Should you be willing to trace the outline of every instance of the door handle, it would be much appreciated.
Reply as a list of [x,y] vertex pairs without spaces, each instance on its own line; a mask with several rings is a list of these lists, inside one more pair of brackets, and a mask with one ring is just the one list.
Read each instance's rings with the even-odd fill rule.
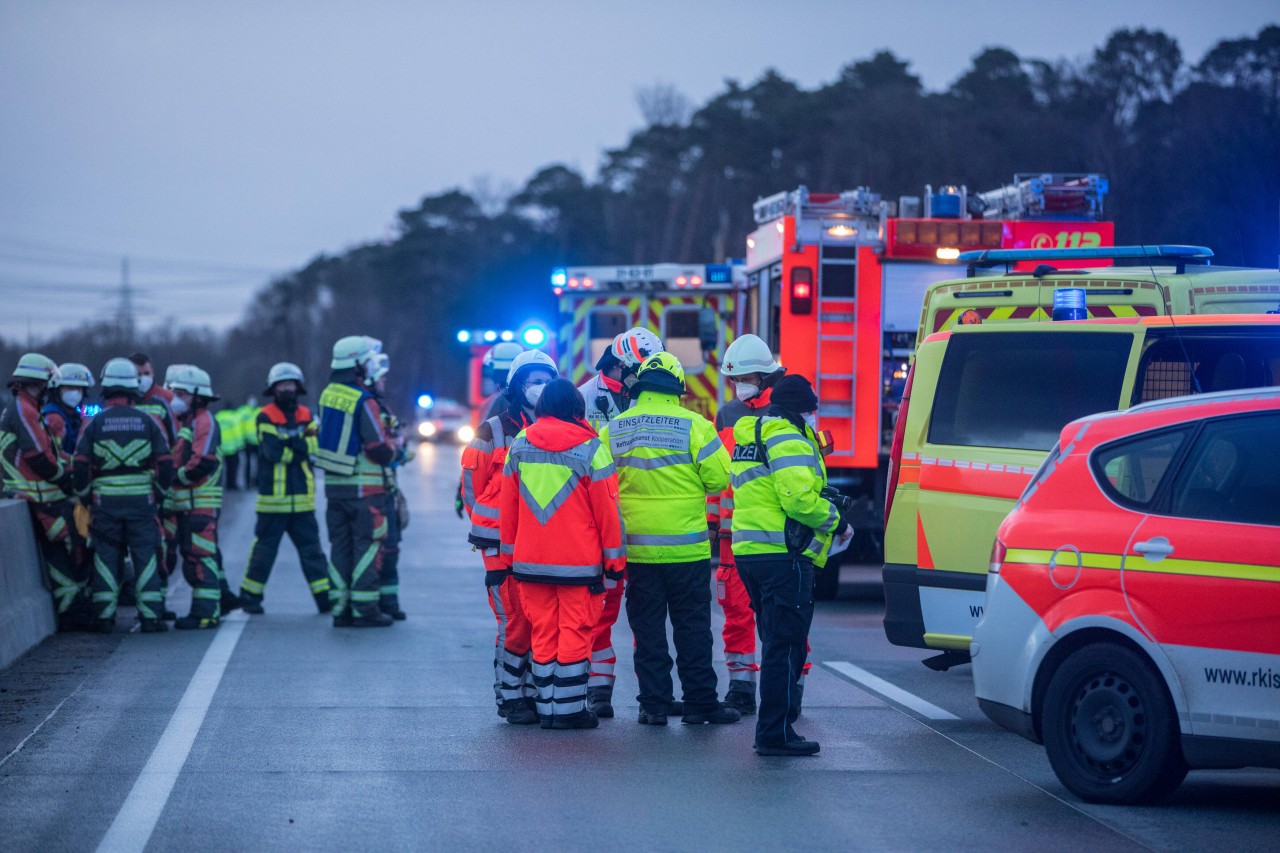
[[1146,559],[1152,562],[1157,562],[1174,552],[1174,548],[1166,537],[1156,537],[1133,545],[1135,552],[1143,555]]

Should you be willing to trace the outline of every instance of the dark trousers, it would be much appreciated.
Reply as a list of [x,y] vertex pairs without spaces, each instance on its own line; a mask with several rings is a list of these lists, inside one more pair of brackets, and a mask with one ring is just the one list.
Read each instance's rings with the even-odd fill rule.
[[331,549],[330,564],[331,600],[335,617],[349,613],[357,617],[372,616],[379,612],[381,560],[381,544],[387,533],[387,523],[383,508],[383,496],[378,495],[364,498],[330,498],[326,511],[326,520]]
[[99,505],[93,507],[90,533],[94,550],[94,570],[91,586],[97,619],[115,619],[122,582],[120,568],[126,554],[130,557],[135,575],[136,603],[140,619],[161,619],[163,607],[160,571],[158,566],[159,536],[155,507],[108,508]]
[[667,643],[666,624],[669,615],[676,652],[676,665],[682,688],[686,714],[707,713],[717,708],[717,680],[712,661],[710,560],[682,563],[628,563],[625,602],[628,618],[635,640],[634,662],[639,688],[638,700],[645,710],[663,714],[673,701],[672,662]]
[[258,513],[249,561],[241,587],[241,597],[252,602],[260,602],[282,540],[287,533],[298,552],[302,570],[318,607],[327,611],[329,603],[330,580],[328,574],[328,562],[321,545],[318,525],[313,510],[293,513]]
[[[239,488],[238,482],[239,466],[239,453],[234,454],[228,454],[224,456],[224,460],[225,488],[234,490]],[[252,482],[248,485],[252,486]]]
[[781,554],[778,559],[738,558],[737,568],[748,593],[756,618],[762,646],[759,677],[760,696],[756,732],[756,745],[777,746],[798,738],[792,726],[799,714],[801,697],[799,684],[807,654],[807,637],[813,617],[813,564]]
[[399,609],[398,592],[399,588],[398,567],[400,551],[401,533],[395,493],[386,493],[384,505],[384,511],[387,521],[387,537],[383,540],[380,579],[380,608],[388,612],[392,612]]
[[67,499],[49,503],[30,503],[30,507],[37,539],[60,626],[76,624],[90,618],[91,610],[89,594],[90,566],[86,542],[76,528],[73,502]]

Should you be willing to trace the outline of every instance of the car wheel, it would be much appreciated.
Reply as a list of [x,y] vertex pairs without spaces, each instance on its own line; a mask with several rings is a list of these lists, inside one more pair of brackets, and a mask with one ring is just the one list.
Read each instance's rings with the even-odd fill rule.
[[1145,659],[1129,648],[1113,643],[1098,643],[1081,648],[1063,661],[1050,680],[1042,708],[1042,730],[1049,761],[1062,784],[1085,801],[1105,803],[1153,802],[1174,791],[1188,772],[1181,750],[1175,710],[1161,677]]
[[831,559],[826,566],[814,572],[814,600],[827,601],[835,600],[839,593],[840,567],[839,556]]

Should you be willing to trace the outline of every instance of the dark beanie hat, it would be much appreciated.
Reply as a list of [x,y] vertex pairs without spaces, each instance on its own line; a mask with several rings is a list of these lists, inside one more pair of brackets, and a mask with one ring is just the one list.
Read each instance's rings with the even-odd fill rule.
[[603,353],[595,365],[595,369],[600,372],[605,372],[620,364],[620,360],[613,354],[611,346],[605,348]]
[[773,388],[770,402],[787,412],[797,415],[815,411],[818,405],[818,399],[808,379],[801,375],[791,374],[783,377]]

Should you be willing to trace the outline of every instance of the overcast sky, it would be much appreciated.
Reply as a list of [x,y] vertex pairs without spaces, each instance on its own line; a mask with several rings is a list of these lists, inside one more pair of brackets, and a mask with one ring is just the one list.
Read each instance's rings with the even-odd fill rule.
[[642,2],[347,2],[248,0],[193,2],[0,0],[0,336],[21,340],[115,309],[122,255],[132,256],[132,276],[150,318],[226,326],[239,316],[248,298],[272,273],[300,266],[315,254],[390,235],[396,211],[451,186],[518,187],[537,167],[559,161],[593,173],[605,148],[620,146],[641,123],[634,90],[658,81],[673,84],[696,104],[720,90],[726,77],[750,82],[771,66],[807,88],[832,80],[843,65],[886,47],[908,61],[930,89],[946,88],[984,46],[1005,46],[1028,58],[1083,58],[1120,26],[1160,28],[1174,36],[1191,62],[1220,39],[1251,35],[1280,18],[1275,0],[982,0],[880,0],[876,2],[649,0]]

